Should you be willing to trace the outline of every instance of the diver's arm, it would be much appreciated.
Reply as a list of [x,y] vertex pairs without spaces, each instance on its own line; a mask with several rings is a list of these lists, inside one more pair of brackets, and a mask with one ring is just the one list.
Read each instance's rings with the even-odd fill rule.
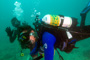
[[54,54],[54,46],[56,39],[57,38],[53,37],[55,36],[47,32],[44,32],[43,37],[42,35],[42,39],[44,47],[44,55],[45,53],[44,57],[45,55],[45,60],[53,60]]

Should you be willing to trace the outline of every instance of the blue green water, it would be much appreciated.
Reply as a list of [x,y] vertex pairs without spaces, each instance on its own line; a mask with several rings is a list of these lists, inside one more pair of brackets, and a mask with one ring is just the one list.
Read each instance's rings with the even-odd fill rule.
[[[80,18],[80,13],[82,10],[87,4],[90,0],[17,0],[18,1],[21,3],[21,8],[23,9],[22,20],[23,21],[29,22],[27,23],[32,26],[33,27],[35,27],[31,24],[34,22],[34,18],[36,17],[32,17],[30,16],[34,15],[34,12],[36,9],[37,13],[40,12],[40,17],[41,19],[44,15],[49,14],[53,14],[57,15],[59,14],[67,16],[69,16],[77,18],[79,23],[78,25],[80,25],[81,17]],[[6,27],[10,27],[9,26],[13,29],[13,28],[10,21],[11,21],[11,19],[15,16],[13,11],[15,8],[14,4],[16,0],[5,0],[0,0],[0,60],[27,60],[28,54],[29,54],[29,50],[24,50],[25,56],[21,57],[20,54],[20,47],[18,42],[16,39],[14,43],[10,43],[9,40],[9,39],[5,31]],[[85,39],[76,43],[76,46],[80,48],[76,49],[75,49],[70,53],[68,54],[64,52],[59,51],[62,56],[63,56],[64,60],[90,60],[90,38],[86,39]],[[90,11],[87,15],[86,21],[86,25],[90,25]],[[56,51],[54,58],[54,60],[59,60],[59,58],[57,53]],[[41,60],[43,60],[42,58]]]

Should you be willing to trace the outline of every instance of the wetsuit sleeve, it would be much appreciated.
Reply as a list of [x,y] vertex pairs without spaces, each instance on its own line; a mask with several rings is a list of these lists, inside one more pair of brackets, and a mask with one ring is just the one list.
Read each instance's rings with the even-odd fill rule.
[[55,36],[47,32],[44,32],[42,37],[42,41],[44,46],[44,52],[45,60],[53,60],[54,52],[54,45],[56,41],[56,40]]

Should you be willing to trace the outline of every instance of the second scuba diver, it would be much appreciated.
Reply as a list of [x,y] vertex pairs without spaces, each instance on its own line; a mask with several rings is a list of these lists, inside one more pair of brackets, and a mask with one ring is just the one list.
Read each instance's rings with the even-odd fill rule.
[[[15,16],[11,21],[11,22],[13,26],[14,27],[15,27],[12,31],[10,27],[7,27],[5,31],[6,31],[8,36],[9,36],[11,44],[12,43],[14,42],[17,37],[21,47],[21,53],[22,53],[22,49],[26,49],[26,48],[30,49],[30,51],[33,51],[29,54],[33,57],[33,60],[36,56],[37,58],[37,53],[31,53],[36,49],[33,47],[37,44],[36,42],[38,38],[37,33],[34,32],[34,29],[25,22],[21,24],[20,21],[19,22]],[[43,52],[43,51],[39,49],[39,52],[42,56]],[[39,58],[36,59],[38,59],[42,57],[41,55]],[[34,48],[34,50],[32,50],[33,48]],[[29,35],[29,33],[30,33],[30,34]],[[24,54],[22,54],[22,55],[23,55]]]

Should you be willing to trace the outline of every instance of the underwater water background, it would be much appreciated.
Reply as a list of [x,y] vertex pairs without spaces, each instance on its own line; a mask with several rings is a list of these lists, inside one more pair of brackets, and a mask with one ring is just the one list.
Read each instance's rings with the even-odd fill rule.
[[[17,40],[14,41],[14,43],[10,43],[9,38],[6,33],[5,31],[6,27],[10,27],[9,26],[13,29],[13,26],[11,24],[11,19],[15,16],[13,11],[15,8],[14,3],[16,2],[14,1],[19,1],[21,4],[21,8],[23,9],[22,20],[28,22],[28,24],[32,26],[34,28],[33,24],[31,24],[35,21],[33,20],[36,18],[31,16],[36,14],[34,14],[34,11],[39,12],[40,12],[40,17],[41,19],[44,15],[49,14],[57,15],[59,14],[67,16],[69,16],[77,18],[79,23],[78,25],[80,25],[81,20],[80,13],[86,6],[87,4],[90,0],[0,0],[0,60],[28,60],[29,51],[28,49],[24,50],[25,56],[21,57],[20,54],[20,48],[19,44]],[[67,53],[59,51],[62,56],[63,56],[64,60],[90,60],[90,38],[86,38],[88,39],[85,39],[76,43],[76,46],[80,48],[76,49],[75,48],[72,52],[67,54]],[[90,11],[87,15],[86,21],[86,25],[90,25]],[[59,60],[59,57],[56,51],[54,58],[54,60]],[[45,59],[40,59],[43,60]]]

